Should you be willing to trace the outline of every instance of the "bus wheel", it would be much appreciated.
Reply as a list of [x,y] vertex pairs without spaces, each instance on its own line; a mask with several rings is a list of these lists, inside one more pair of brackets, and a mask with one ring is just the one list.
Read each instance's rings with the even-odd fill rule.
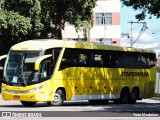
[[21,101],[22,104],[27,107],[31,107],[35,105],[37,103],[35,102],[31,102],[25,101]]
[[129,103],[134,104],[135,104],[137,99],[138,94],[139,93],[135,90],[131,92],[130,96]]
[[129,103],[129,91],[128,90],[124,88],[125,89],[122,89],[120,96],[120,103],[125,104]]
[[65,96],[64,95],[63,91],[60,89],[59,90],[58,89],[54,95],[54,101],[50,102],[47,102],[48,106],[49,105],[59,106],[63,104]]

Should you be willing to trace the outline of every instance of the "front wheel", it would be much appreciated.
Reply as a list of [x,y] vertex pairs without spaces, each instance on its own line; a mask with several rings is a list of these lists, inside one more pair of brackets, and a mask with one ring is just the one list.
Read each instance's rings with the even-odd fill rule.
[[21,101],[22,104],[27,107],[31,107],[35,105],[37,103],[35,102],[31,102],[25,101]]
[[54,95],[54,101],[47,102],[48,106],[49,105],[59,106],[63,104],[65,96],[64,95],[63,91],[59,89],[59,91],[58,89]]

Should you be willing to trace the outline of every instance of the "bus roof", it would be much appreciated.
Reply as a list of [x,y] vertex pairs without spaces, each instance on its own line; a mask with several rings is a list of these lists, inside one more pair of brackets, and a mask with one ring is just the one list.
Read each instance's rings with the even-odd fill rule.
[[107,45],[94,43],[88,42],[69,41],[62,40],[50,39],[38,39],[36,40],[30,40],[18,43],[11,47],[11,50],[20,51],[36,51],[43,50],[51,48],[59,47],[74,48],[90,49],[107,50],[114,50],[122,51],[139,52],[147,52],[156,53],[152,50],[144,49],[130,48],[126,47],[122,47]]

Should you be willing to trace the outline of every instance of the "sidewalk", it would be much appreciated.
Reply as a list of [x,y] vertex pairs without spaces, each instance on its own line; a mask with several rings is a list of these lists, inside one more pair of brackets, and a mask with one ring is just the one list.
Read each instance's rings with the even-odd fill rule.
[[160,97],[153,97],[150,99],[159,100],[160,100]]

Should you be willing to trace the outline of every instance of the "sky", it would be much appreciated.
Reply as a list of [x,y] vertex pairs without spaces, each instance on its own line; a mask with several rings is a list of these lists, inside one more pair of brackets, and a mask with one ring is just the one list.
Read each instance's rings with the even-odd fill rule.
[[[149,19],[150,15],[147,15],[146,19],[144,21],[138,21],[140,22],[146,22],[147,24],[147,29],[144,31],[142,33],[138,39],[138,37],[141,30],[143,26],[143,24],[138,23],[133,24],[132,38],[134,42],[136,39],[135,45],[134,43],[133,47],[147,49],[153,49],[153,47],[156,51],[160,51],[160,18],[157,19],[155,16],[152,16],[152,19]],[[132,21],[135,22],[137,22],[138,20],[134,18],[136,14],[140,12],[138,11],[133,10],[131,7],[122,7],[122,4],[121,6],[121,33],[129,34],[130,37],[131,35],[131,24],[126,22]],[[129,47],[131,39],[126,36],[122,35],[124,36],[121,35],[121,46],[125,46]],[[159,45],[159,49],[158,47]]]

